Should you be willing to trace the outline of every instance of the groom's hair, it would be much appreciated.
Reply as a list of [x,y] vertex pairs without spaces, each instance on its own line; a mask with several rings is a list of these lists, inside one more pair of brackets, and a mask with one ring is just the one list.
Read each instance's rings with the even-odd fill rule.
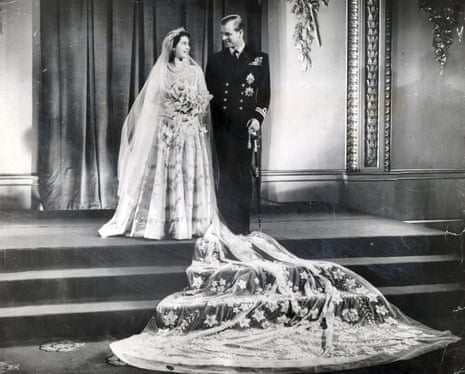
[[234,27],[236,31],[244,30],[245,26],[244,22],[241,16],[239,15],[228,15],[221,19],[221,25],[223,26],[232,21],[234,22]]

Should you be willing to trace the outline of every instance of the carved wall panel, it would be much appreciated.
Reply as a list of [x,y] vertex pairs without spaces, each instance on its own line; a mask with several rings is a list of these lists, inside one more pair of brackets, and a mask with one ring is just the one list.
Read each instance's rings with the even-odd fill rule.
[[385,7],[385,16],[384,59],[384,67],[385,65],[384,74],[384,171],[388,173],[391,169],[391,139],[392,135],[391,131],[392,119],[392,112],[391,114],[392,106],[392,64],[391,60],[392,50],[392,5],[391,0],[386,0]]
[[366,71],[365,82],[365,157],[364,167],[377,167],[378,163],[378,122],[379,78],[379,9],[379,0],[366,0],[365,29],[365,40],[366,44],[365,55],[365,67]]
[[360,14],[361,0],[348,0],[348,27],[347,74],[347,134],[346,165],[347,171],[353,172],[359,170],[359,144],[360,122],[360,115],[361,111],[360,106],[360,31]]

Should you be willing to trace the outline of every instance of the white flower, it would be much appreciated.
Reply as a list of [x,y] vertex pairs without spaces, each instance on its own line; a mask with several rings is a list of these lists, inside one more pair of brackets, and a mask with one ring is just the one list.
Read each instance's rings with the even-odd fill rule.
[[346,285],[347,289],[352,289],[356,288],[357,284],[354,278],[347,278],[345,282],[345,287]]
[[352,322],[357,322],[359,319],[359,315],[357,310],[353,308],[349,308],[342,311],[342,317],[345,321]]
[[233,313],[237,314],[240,313],[241,310],[240,309],[238,306],[234,306],[233,311]]
[[249,73],[246,78],[246,80],[247,84],[251,85],[255,80],[255,78],[253,74],[251,73]]
[[241,279],[237,281],[237,286],[240,288],[238,289],[244,290],[246,287],[246,282],[242,279]]
[[221,278],[219,282],[220,286],[224,287],[226,284],[226,280],[223,278]]
[[244,311],[250,309],[253,304],[245,303],[241,305],[241,310]]
[[211,315],[207,315],[206,320],[205,318],[204,324],[205,324],[209,327],[211,327],[218,324],[215,313]]
[[254,282],[257,286],[259,283],[259,279],[258,278],[254,278]]
[[376,312],[381,315],[384,316],[386,316],[389,312],[385,306],[383,305],[379,306],[378,304],[376,307]]
[[378,295],[373,293],[370,293],[366,295],[368,298],[370,302],[377,302],[378,300]]
[[256,309],[252,316],[257,322],[259,322],[265,319],[264,312],[262,310]]
[[169,326],[173,326],[175,323],[178,317],[172,310],[165,314],[163,318],[164,320],[165,325]]
[[308,273],[304,271],[302,271],[301,273],[300,271],[300,275],[299,273],[301,279],[307,280],[308,278]]
[[345,274],[342,270],[338,268],[337,270],[333,271],[334,278],[337,279],[343,279],[343,278]]
[[192,287],[195,288],[200,288],[203,283],[202,277],[198,276],[194,276],[193,278]]
[[342,302],[343,300],[339,292],[333,294],[332,301],[334,304],[338,304]]
[[246,318],[245,318],[239,321],[239,323],[240,327],[245,328],[250,326],[250,319]]

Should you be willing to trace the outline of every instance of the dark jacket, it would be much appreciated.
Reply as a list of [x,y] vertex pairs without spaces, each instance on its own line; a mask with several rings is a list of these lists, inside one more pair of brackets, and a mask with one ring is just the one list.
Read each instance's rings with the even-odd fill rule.
[[208,89],[213,96],[211,107],[214,128],[240,134],[247,134],[246,124],[251,118],[255,118],[262,124],[268,110],[270,99],[270,80],[268,54],[253,51],[250,47],[246,46],[238,59],[232,55],[229,49],[225,49],[212,55],[209,59],[206,70],[206,81]]

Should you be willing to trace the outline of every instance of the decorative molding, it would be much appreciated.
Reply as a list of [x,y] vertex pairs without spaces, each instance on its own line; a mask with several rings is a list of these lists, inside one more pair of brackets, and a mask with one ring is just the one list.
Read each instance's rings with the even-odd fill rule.
[[363,172],[354,174],[342,169],[329,169],[327,170],[263,170],[262,175],[263,183],[290,182],[339,182],[343,181],[348,182],[375,182],[383,181],[390,182],[400,180],[422,180],[427,179],[432,180],[461,179],[465,180],[465,170],[445,169],[395,169],[388,173],[379,172],[375,173],[371,172]]
[[345,169],[288,169],[284,170],[276,169],[267,169],[262,171],[262,175],[267,176],[274,176],[279,175],[277,176],[290,175],[321,175],[336,174],[340,174],[345,173]]
[[399,168],[397,169],[391,169],[392,174],[393,173],[405,173],[410,174],[414,173],[427,174],[465,174],[465,169],[405,169]]
[[361,82],[360,75],[360,20],[361,0],[348,0],[348,12],[347,16],[348,20],[347,45],[347,99],[346,122],[347,129],[346,150],[346,169],[350,172],[355,172],[359,170],[359,144],[360,122],[360,86]]
[[385,65],[384,74],[384,171],[388,173],[391,169],[391,150],[392,128],[392,64],[391,60],[392,52],[392,0],[385,0],[385,25],[384,58],[384,67]]
[[344,179],[350,182],[377,182],[384,181],[389,182],[403,180],[465,180],[465,171],[435,170],[413,170],[403,171],[399,170],[388,173],[370,174],[357,174],[347,175]]
[[0,186],[38,186],[39,182],[39,180],[38,176],[18,174],[18,175],[13,174],[9,175],[1,175],[0,173]]
[[380,11],[379,0],[366,0],[365,31],[366,48],[365,63],[366,74],[365,79],[365,148],[365,158],[364,167],[378,167],[378,142],[379,136],[378,132],[379,88],[379,31],[380,27],[379,16]]
[[341,169],[337,169],[331,170],[266,170],[262,171],[262,178],[263,183],[286,182],[299,182],[338,181],[342,181],[345,174],[345,170]]

